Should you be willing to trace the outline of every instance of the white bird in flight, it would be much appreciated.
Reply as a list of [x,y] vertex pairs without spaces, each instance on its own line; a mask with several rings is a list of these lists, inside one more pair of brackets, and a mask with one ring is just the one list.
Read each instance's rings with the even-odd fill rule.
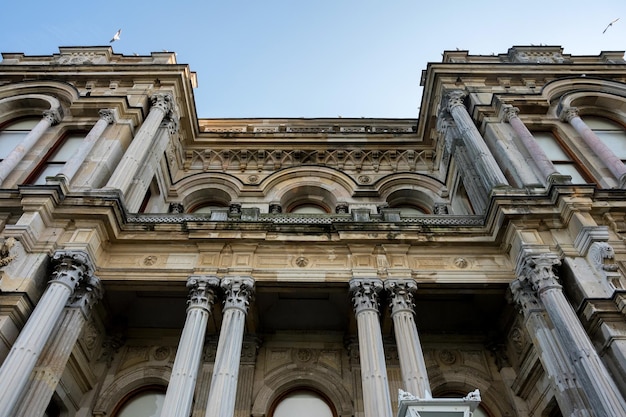
[[602,33],[604,34],[608,29],[610,27],[620,19],[619,17],[609,23],[606,27]]
[[110,42],[111,43],[120,39],[120,35],[122,30],[120,28],[114,35]]

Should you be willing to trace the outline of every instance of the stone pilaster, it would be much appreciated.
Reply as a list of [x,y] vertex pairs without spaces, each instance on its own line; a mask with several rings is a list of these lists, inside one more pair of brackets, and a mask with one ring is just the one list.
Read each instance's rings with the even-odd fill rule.
[[446,99],[446,108],[454,120],[460,134],[466,147],[471,150],[472,157],[476,159],[476,163],[481,166],[481,171],[484,176],[485,185],[488,191],[496,187],[509,185],[503,173],[474,123],[464,104],[465,93],[461,91],[452,91],[447,94]]
[[381,329],[379,319],[379,294],[383,287],[382,281],[378,279],[353,279],[348,283],[354,306],[358,329],[359,351],[363,391],[364,411],[364,417],[392,417],[391,403]]
[[157,131],[165,117],[172,111],[174,104],[174,99],[172,95],[168,93],[158,93],[151,96],[151,108],[148,115],[139,129],[107,184],[105,188],[112,188],[119,189],[124,195],[128,192],[138,171],[152,147],[152,143]]
[[408,392],[419,398],[426,399],[432,398],[428,376],[414,315],[413,295],[417,288],[416,282],[410,278],[405,280],[386,280],[384,286],[390,296],[391,315],[394,325],[395,338],[398,351],[401,371],[404,384],[403,390]]
[[63,117],[63,112],[61,108],[50,109],[43,112],[43,118],[39,122],[27,135],[0,163],[0,186],[20,162],[46,131],[51,126],[60,123]]
[[65,369],[73,349],[90,315],[93,305],[102,298],[103,292],[100,280],[94,276],[89,276],[82,280],[64,310],[52,336],[46,345],[35,367],[25,394],[21,399],[15,416],[23,417],[40,416],[44,414]]
[[221,283],[225,299],[220,333],[206,412],[205,417],[233,417],[234,413],[239,369],[245,325],[245,320],[250,302],[254,292],[254,279],[247,277],[225,277]]
[[89,153],[93,148],[104,132],[108,125],[114,123],[114,112],[108,109],[104,109],[99,112],[100,117],[97,123],[92,128],[82,142],[79,148],[76,152],[64,165],[58,175],[64,177],[69,184],[76,173],[85,160]]
[[589,406],[586,395],[580,382],[577,378],[570,360],[563,349],[559,346],[560,342],[555,338],[554,330],[545,317],[545,309],[528,282],[517,279],[510,284],[513,299],[524,317],[525,326],[531,338],[545,372],[552,386],[555,398],[563,415],[574,417],[590,417]]
[[198,276],[190,276],[187,281],[187,287],[189,291],[187,314],[186,320],[180,340],[165,398],[161,415],[166,416],[189,416],[191,410],[198,371],[202,355],[204,341],[208,319],[215,299],[215,289],[219,287],[219,281],[218,277]]
[[558,336],[560,348],[564,350],[569,357],[577,377],[588,399],[593,415],[610,417],[608,416],[626,415],[626,403],[619,392],[615,383],[605,367],[578,318],[563,293],[562,288],[554,271],[554,267],[560,263],[559,258],[555,255],[548,253],[532,254],[521,257],[517,267],[518,278],[529,283],[543,304]]
[[574,128],[584,141],[597,156],[607,167],[619,182],[621,188],[626,187],[626,167],[622,162],[611,150],[584,122],[579,116],[577,107],[564,107],[561,111],[560,116],[561,120],[566,121]]
[[48,339],[66,304],[79,284],[93,273],[93,266],[86,252],[78,251],[57,251],[54,255],[52,260],[54,267],[53,277],[16,341],[0,369],[0,391],[2,395],[2,401],[0,401],[0,417],[6,417],[13,416],[13,409],[18,399],[21,395]]

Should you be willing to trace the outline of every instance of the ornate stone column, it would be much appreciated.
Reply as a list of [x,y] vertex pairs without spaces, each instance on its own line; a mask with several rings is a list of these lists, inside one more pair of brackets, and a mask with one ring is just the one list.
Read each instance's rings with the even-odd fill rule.
[[103,292],[100,280],[94,276],[89,276],[82,280],[64,310],[51,339],[47,343],[41,356],[35,367],[26,393],[20,400],[18,411],[13,415],[21,417],[43,416],[66,367],[72,351],[90,315],[92,306],[102,298]]
[[50,282],[25,325],[0,369],[0,391],[2,395],[2,401],[0,401],[0,417],[13,417],[12,410],[25,387],[44,346],[56,324],[65,305],[80,282],[92,276],[93,270],[92,264],[87,253],[80,251],[57,251],[54,255],[52,261],[55,267],[53,278]]
[[168,93],[157,93],[151,96],[151,108],[148,115],[139,129],[114,172],[106,185],[106,188],[115,188],[121,190],[124,195],[127,193],[140,167],[150,150],[153,139],[164,118],[172,111],[174,104],[174,99],[172,95]]
[[556,255],[549,253],[531,254],[521,257],[517,268],[518,278],[522,281],[527,281],[538,295],[548,314],[560,341],[559,347],[564,350],[570,359],[577,377],[589,401],[594,415],[608,417],[626,415],[626,403],[619,392],[615,383],[605,367],[578,318],[563,293],[562,288],[553,269],[560,261]]
[[207,323],[215,298],[215,289],[219,287],[219,281],[218,277],[200,276],[190,276],[187,281],[187,287],[189,291],[189,295],[186,321],[181,336],[165,398],[161,416],[190,416],[197,375],[202,355]]
[[509,123],[519,138],[534,162],[539,169],[541,174],[541,179],[547,186],[550,177],[559,174],[552,162],[535,139],[532,134],[518,116],[519,109],[510,105],[505,105],[503,109],[504,120]]
[[555,337],[554,331],[546,320],[545,309],[528,282],[517,279],[510,284],[511,293],[516,304],[525,318],[524,323],[544,369],[553,388],[555,398],[563,415],[573,417],[591,417],[589,410],[589,404],[580,381],[577,379],[569,358],[561,347]]
[[560,119],[569,123],[575,129],[585,142],[601,161],[603,161],[611,172],[617,179],[621,188],[626,188],[626,167],[622,162],[610,149],[606,144],[600,140],[597,136],[584,122],[579,116],[577,107],[564,107],[560,114]]
[[385,280],[384,285],[390,296],[391,315],[394,325],[395,336],[402,376],[404,384],[404,390],[421,399],[427,399],[432,398],[428,376],[414,315],[413,295],[417,288],[417,283],[413,279],[399,280]]
[[352,295],[357,323],[363,392],[364,410],[364,417],[392,417],[391,401],[388,384],[385,358],[379,316],[379,294],[383,287],[382,281],[378,279],[352,279],[349,283],[349,288]]
[[27,153],[41,137],[50,126],[57,124],[61,121],[63,114],[61,107],[43,111],[43,118],[38,123],[16,147],[11,151],[7,157],[0,162],[0,186]]
[[208,401],[205,417],[233,417],[234,413],[239,369],[245,324],[245,320],[254,289],[254,279],[247,277],[225,277],[221,283],[221,287],[224,291],[225,297],[221,327]]
[[109,124],[114,123],[114,114],[112,110],[104,109],[99,111],[100,118],[90,131],[82,142],[78,150],[63,166],[58,175],[66,178],[68,185],[74,176]]
[[447,101],[446,106],[454,121],[466,147],[471,149],[474,158],[476,158],[476,163],[482,166],[483,175],[485,175],[485,179],[488,191],[498,186],[505,186],[509,184],[486,144],[480,133],[476,127],[464,104],[463,100],[466,94],[461,91],[452,91],[447,94]]

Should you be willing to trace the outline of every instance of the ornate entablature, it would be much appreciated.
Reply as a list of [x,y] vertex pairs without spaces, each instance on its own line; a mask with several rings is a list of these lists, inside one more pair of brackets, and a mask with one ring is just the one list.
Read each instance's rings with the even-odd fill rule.
[[148,56],[125,56],[121,54],[116,54],[110,46],[99,46],[95,47],[59,47],[60,53],[49,56],[28,56],[23,53],[3,53],[0,64],[11,65],[87,65],[136,64],[176,64],[176,57],[174,52],[153,52]]
[[432,170],[431,158],[433,153],[429,150],[370,150],[343,148],[334,148],[321,150],[308,149],[294,150],[282,150],[278,149],[262,150],[220,150],[216,149],[190,150],[186,152],[185,169],[200,169],[204,171],[264,171],[273,172],[278,169],[304,165],[322,165],[346,171],[396,172],[401,171],[415,172]]

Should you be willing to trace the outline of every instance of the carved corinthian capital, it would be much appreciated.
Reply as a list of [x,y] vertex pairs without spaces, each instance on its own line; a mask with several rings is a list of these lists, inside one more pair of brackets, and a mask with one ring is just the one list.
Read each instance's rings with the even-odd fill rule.
[[63,117],[63,112],[62,110],[59,106],[58,108],[54,108],[47,110],[46,109],[43,113],[44,120],[45,119],[49,121],[51,125],[54,125],[59,124]]
[[102,299],[104,292],[100,279],[93,275],[86,275],[81,281],[73,295],[68,302],[67,306],[80,308],[85,316],[87,317],[92,308],[98,301]]
[[52,259],[52,263],[54,267],[52,274],[53,278],[51,282],[56,282],[66,285],[73,292],[81,281],[88,279],[93,275],[94,268],[88,254],[82,251],[68,251],[62,250],[55,252]]
[[557,255],[550,253],[543,253],[541,254],[529,254],[520,259],[517,270],[519,279],[528,281],[532,286],[533,289],[539,293],[551,288],[562,288],[558,281],[558,278],[554,271],[554,267],[560,265],[561,262]]
[[512,118],[517,118],[519,113],[519,108],[511,106],[512,105],[504,105],[502,111],[503,120],[507,121],[505,122],[510,122]]
[[530,284],[526,281],[517,279],[510,283],[510,288],[513,300],[515,304],[524,315],[524,316],[528,316],[532,311],[541,310],[542,308],[541,304]]
[[203,308],[210,311],[216,299],[215,291],[220,285],[220,281],[217,277],[211,276],[193,275],[188,278],[186,286],[189,290],[189,297],[187,302],[188,308],[197,307]]
[[579,116],[578,108],[574,107],[564,107],[561,111],[559,115],[560,120],[564,121],[569,122],[574,118]]
[[247,277],[227,277],[221,280],[221,287],[225,292],[224,308],[237,308],[242,310],[247,313],[250,302],[254,294],[254,279]]
[[465,108],[464,99],[466,96],[465,92],[458,90],[454,90],[456,91],[451,91],[446,94],[447,101],[446,106],[448,111],[451,111],[453,107],[461,106]]
[[103,110],[99,110],[99,117],[107,122],[107,124],[111,124],[115,121],[114,111],[110,109],[101,109]]
[[152,106],[153,107],[161,109],[166,115],[173,110],[174,98],[170,93],[154,93],[150,98]]
[[383,287],[382,281],[379,279],[352,279],[349,283],[349,290],[352,295],[352,299],[354,306],[356,315],[363,311],[370,310],[374,310],[378,313],[379,303],[379,294]]
[[384,287],[390,296],[390,306],[392,310],[392,315],[402,311],[408,311],[414,314],[414,307],[413,298],[414,294],[417,289],[417,285],[415,281],[411,279],[401,280],[394,279],[384,281]]

